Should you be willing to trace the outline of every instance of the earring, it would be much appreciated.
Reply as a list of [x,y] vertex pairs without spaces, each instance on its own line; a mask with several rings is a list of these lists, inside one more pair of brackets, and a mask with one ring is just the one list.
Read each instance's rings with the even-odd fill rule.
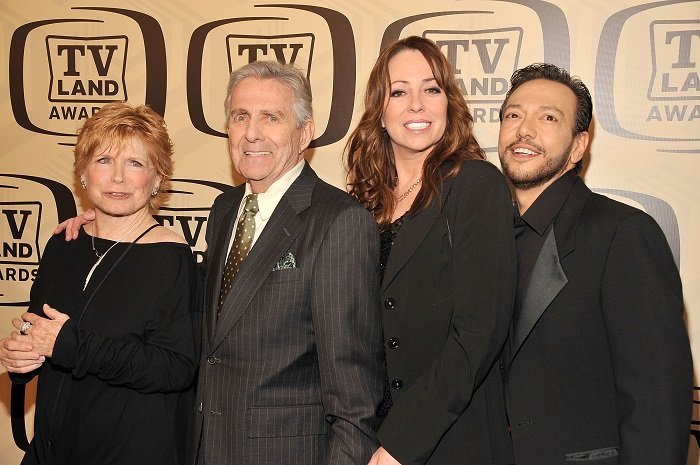
[[83,178],[81,178],[80,182],[83,189],[86,190],[87,190],[87,184],[85,179]]
[[152,190],[151,196],[153,197],[157,196],[157,195],[159,191],[159,187],[154,187],[153,192]]

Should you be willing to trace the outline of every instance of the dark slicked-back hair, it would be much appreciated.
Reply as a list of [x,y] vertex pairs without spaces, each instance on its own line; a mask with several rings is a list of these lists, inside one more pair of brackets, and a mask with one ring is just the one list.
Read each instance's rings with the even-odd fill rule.
[[500,109],[499,117],[502,119],[503,110],[507,104],[509,98],[515,90],[523,84],[532,80],[540,79],[544,79],[560,83],[570,88],[576,97],[577,101],[575,124],[573,131],[573,135],[579,134],[588,130],[592,116],[592,101],[590,93],[586,85],[578,77],[569,75],[569,72],[552,64],[544,63],[536,63],[526,67],[516,70],[511,77],[510,82],[510,88]]
[[[503,111],[508,103],[509,98],[516,89],[527,82],[538,79],[544,79],[560,83],[570,88],[576,97],[577,103],[575,117],[575,124],[573,128],[573,135],[575,136],[588,130],[592,117],[592,99],[589,91],[586,85],[577,76],[571,76],[568,71],[555,65],[547,63],[536,63],[517,70],[512,75],[510,81],[510,88],[500,109],[499,118],[502,122]],[[582,161],[579,161],[574,169],[577,173],[582,169]]]

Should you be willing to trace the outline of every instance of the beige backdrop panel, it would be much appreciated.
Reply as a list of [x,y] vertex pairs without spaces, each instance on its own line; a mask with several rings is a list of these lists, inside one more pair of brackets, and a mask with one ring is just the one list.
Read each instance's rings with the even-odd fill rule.
[[[507,80],[514,69],[536,61],[550,61],[569,69],[590,86],[595,104],[594,135],[585,176],[588,186],[648,211],[662,225],[679,264],[684,285],[688,328],[696,355],[700,349],[700,242],[695,238],[700,227],[700,195],[696,181],[700,166],[700,1],[639,2],[624,0],[556,1],[524,0],[342,1],[266,2],[201,0],[196,2],[174,0],[130,1],[1,0],[0,5],[0,172],[0,335],[10,332],[10,318],[23,313],[42,248],[57,221],[83,208],[72,170],[73,135],[85,118],[106,101],[125,98],[132,103],[147,102],[164,113],[176,148],[175,191],[160,215],[160,221],[186,236],[197,254],[204,249],[203,235],[208,209],[215,195],[234,181],[223,133],[224,118],[222,104],[229,70],[255,59],[285,59],[306,70],[313,87],[318,139],[307,158],[323,178],[340,187],[345,187],[342,153],[349,129],[359,119],[365,80],[383,42],[413,33],[438,41],[452,63],[475,116],[477,137],[495,162],[497,110],[505,92]],[[9,418],[9,378],[0,371],[0,463],[19,463],[21,453],[12,443]],[[691,441],[689,464],[699,464],[697,443]],[[30,424],[34,402],[28,402],[27,420]]]

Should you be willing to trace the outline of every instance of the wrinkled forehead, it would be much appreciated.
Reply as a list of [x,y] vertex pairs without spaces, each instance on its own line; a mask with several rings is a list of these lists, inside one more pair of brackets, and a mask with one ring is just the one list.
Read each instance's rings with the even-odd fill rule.
[[291,88],[282,81],[275,78],[263,78],[249,77],[242,80],[235,85],[232,90],[229,103],[231,108],[244,107],[273,107],[291,109],[294,98],[294,94]]

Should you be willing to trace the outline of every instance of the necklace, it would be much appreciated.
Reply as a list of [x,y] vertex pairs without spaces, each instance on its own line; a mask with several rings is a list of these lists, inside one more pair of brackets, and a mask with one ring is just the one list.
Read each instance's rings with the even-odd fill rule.
[[101,254],[98,252],[95,246],[95,237],[93,234],[91,237],[91,242],[93,251],[97,258],[97,260],[88,273],[85,280],[83,291],[85,290],[90,279],[93,273],[98,266],[106,255],[118,244],[132,232],[136,228],[131,228],[123,235],[103,253]]
[[416,182],[409,187],[405,192],[398,196],[396,198],[397,203],[399,203],[405,199],[421,182],[423,178],[419,178]]
[[95,246],[95,236],[91,236],[91,242],[93,251],[98,259],[98,261],[102,259],[102,257],[106,255],[111,249],[119,243],[120,243],[124,236],[117,241],[111,246],[103,253],[98,252]]

